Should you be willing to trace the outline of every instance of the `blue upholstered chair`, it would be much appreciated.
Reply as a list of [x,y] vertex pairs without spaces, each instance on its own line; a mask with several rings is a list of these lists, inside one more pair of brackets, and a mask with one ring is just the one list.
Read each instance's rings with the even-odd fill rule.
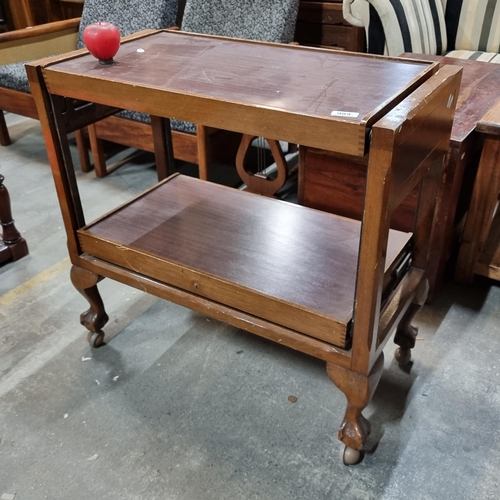
[[[293,41],[298,9],[299,0],[186,0],[181,26],[183,31],[271,42],[289,43]],[[233,161],[240,138],[239,134],[214,129],[178,120],[171,120],[174,156],[177,159],[198,164],[200,178],[209,179],[208,166],[213,159],[224,155]],[[130,111],[124,111],[117,117],[112,117],[97,123],[94,127],[89,128],[96,171],[106,171],[101,140],[105,139],[153,152],[154,148],[151,129],[143,127],[150,124],[150,116]],[[117,136],[115,129],[121,117],[128,120],[128,125],[120,124],[123,133]]]
[[410,0],[343,0],[343,8],[344,16],[351,24],[365,28],[367,36],[367,48],[370,53],[397,56],[404,52],[438,55],[468,59],[473,59],[487,62],[500,63],[499,47],[500,33],[500,0],[421,0],[417,2]]
[[[0,86],[0,144],[8,145],[10,140],[3,113],[8,111],[37,119],[36,107],[32,98],[24,66],[26,61],[49,55],[66,52],[84,47],[83,38],[83,31],[86,26],[100,20],[106,20],[116,25],[123,36],[148,28],[161,28],[175,25],[179,0],[85,0],[81,20],[77,19],[33,27],[29,29],[0,34]],[[82,151],[83,146],[80,141],[79,148],[82,167],[88,163],[86,151]],[[52,39],[50,45],[39,41],[37,36],[45,40],[49,34]],[[19,43],[10,51],[1,45],[15,45],[16,39]],[[81,133],[76,137],[81,139]]]

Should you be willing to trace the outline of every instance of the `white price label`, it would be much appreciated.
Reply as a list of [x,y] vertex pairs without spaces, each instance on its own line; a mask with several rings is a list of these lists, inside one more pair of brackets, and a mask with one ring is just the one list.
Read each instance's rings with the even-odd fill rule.
[[350,118],[355,118],[359,116],[359,112],[356,112],[342,111],[335,110],[331,112],[331,116],[343,117]]

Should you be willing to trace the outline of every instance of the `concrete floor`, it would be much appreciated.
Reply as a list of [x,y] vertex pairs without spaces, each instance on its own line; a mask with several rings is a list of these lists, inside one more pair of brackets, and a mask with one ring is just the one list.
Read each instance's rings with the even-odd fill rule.
[[[346,467],[340,463],[336,433],[345,409],[344,397],[326,377],[325,363],[105,279],[100,287],[110,319],[106,329],[107,346],[91,351],[78,317],[88,305],[70,284],[64,231],[38,122],[8,115],[14,145],[0,149],[0,168],[11,196],[15,222],[29,244],[30,256],[0,268],[0,498],[21,500],[60,499],[228,500],[243,499],[287,500],[374,499],[500,499],[500,391],[500,288],[493,282],[479,281],[469,289],[447,284],[435,300],[418,314],[419,337],[409,372],[402,371],[392,359],[393,345],[386,347],[386,362],[380,385],[365,414],[372,422],[371,446],[379,446],[357,466]],[[104,179],[95,179],[95,173],[77,174],[88,222],[155,182],[155,169],[146,161],[126,165]],[[289,395],[297,396],[295,404],[288,401]]]

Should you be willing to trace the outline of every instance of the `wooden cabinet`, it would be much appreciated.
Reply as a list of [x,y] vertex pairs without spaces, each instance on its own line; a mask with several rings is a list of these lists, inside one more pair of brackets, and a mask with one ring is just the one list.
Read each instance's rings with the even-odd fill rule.
[[342,12],[342,0],[325,0],[321,1],[301,0],[300,2],[295,39],[301,44],[328,47],[351,51],[362,52],[366,51],[365,33],[363,28],[354,27],[344,20]]

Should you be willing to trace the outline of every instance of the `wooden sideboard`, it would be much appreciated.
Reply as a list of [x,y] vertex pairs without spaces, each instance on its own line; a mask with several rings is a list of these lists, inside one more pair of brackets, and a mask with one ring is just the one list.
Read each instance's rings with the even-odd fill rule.
[[[432,244],[433,251],[432,265],[428,270],[431,298],[439,289],[443,281],[447,262],[453,263],[453,252],[463,224],[463,220],[468,208],[473,183],[482,145],[482,138],[474,131],[477,124],[496,100],[500,69],[499,65],[479,61],[427,55],[405,53],[403,57],[437,62],[463,67],[463,78],[452,131],[449,150],[446,159],[439,195],[438,213]],[[299,204],[352,218],[361,219],[365,192],[367,165],[367,158],[353,158],[322,150],[301,146],[299,164]],[[414,222],[414,211],[417,204],[418,191],[413,191],[393,215],[392,228],[410,232]],[[458,279],[463,282],[470,279],[470,274],[467,279]]]
[[365,32],[363,28],[354,27],[344,20],[342,12],[342,0],[324,0],[320,1],[308,0],[301,0],[300,3],[295,38],[300,44],[318,46],[358,52],[366,52]]

